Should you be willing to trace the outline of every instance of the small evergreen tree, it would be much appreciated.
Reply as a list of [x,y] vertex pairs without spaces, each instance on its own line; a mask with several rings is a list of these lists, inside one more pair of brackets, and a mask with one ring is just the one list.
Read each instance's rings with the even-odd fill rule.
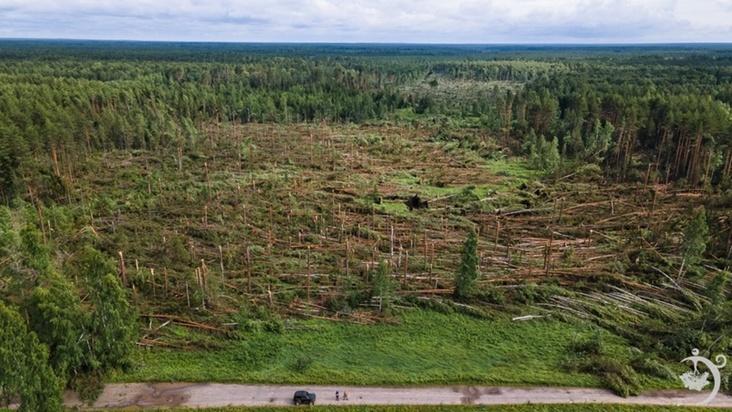
[[44,243],[41,233],[31,222],[27,226],[20,231],[21,249],[25,265],[35,270],[42,272],[48,271],[50,266],[50,252],[48,248]]
[[3,118],[0,121],[0,202],[5,203],[10,203],[14,196],[17,190],[18,170],[21,164],[21,155],[19,148],[22,144],[21,132],[11,125],[6,127],[7,120]]
[[534,160],[532,158],[535,153],[537,153],[538,138],[534,130],[530,129],[528,133],[524,135],[521,148],[523,153],[529,156],[530,160]]
[[17,243],[16,234],[13,230],[10,209],[4,206],[0,206],[0,257],[10,256]]
[[454,296],[458,299],[464,299],[468,298],[473,294],[476,281],[479,275],[478,270],[477,239],[477,234],[471,229],[466,239],[463,248],[460,266],[455,277],[455,283]]
[[546,142],[543,154],[544,160],[544,165],[543,169],[548,173],[552,173],[557,170],[561,163],[561,158],[559,150],[559,141],[556,136],[550,141]]
[[561,156],[559,150],[559,140],[555,137],[549,141],[542,136],[538,136],[531,144],[529,139],[526,143],[530,143],[529,148],[529,162],[531,166],[547,173],[552,173],[558,168],[561,162]]
[[380,302],[380,310],[383,312],[389,309],[394,298],[395,284],[390,274],[389,267],[386,262],[382,260],[379,264],[376,271],[373,273],[372,282],[373,285],[372,290],[373,296],[378,297]]
[[563,140],[568,153],[575,157],[580,157],[584,153],[585,149],[584,143],[582,139],[580,127],[575,127],[571,132],[565,136]]
[[684,237],[681,249],[682,254],[685,264],[691,267],[695,267],[700,263],[704,253],[706,250],[709,233],[705,210],[702,206],[694,215],[691,221],[689,221],[684,231]]

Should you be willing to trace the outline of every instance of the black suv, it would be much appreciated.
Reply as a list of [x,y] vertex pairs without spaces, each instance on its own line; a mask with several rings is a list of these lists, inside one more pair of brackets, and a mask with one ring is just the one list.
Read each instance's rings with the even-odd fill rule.
[[293,403],[296,405],[304,404],[313,405],[315,404],[316,394],[302,390],[295,392],[293,399]]

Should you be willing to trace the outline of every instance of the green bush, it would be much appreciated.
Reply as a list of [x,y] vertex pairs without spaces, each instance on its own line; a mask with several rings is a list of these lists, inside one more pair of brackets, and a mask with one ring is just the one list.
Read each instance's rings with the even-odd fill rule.
[[296,358],[291,367],[291,371],[298,373],[303,373],[310,369],[315,360],[311,356],[303,355]]

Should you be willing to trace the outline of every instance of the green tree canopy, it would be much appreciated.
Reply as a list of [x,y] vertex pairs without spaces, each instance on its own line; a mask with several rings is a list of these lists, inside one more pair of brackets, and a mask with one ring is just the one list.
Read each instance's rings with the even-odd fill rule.
[[61,407],[61,387],[59,381],[48,363],[48,349],[40,343],[34,332],[29,331],[21,316],[15,311],[0,301],[0,372],[0,403],[7,404],[15,400],[20,400],[19,412],[44,412],[59,411]]
[[471,230],[468,235],[464,243],[460,265],[455,277],[455,283],[454,296],[458,299],[464,299],[468,298],[474,293],[475,283],[479,275],[478,270],[477,237],[475,231]]
[[93,355],[90,366],[94,369],[106,370],[111,368],[127,366],[130,354],[134,346],[136,337],[135,328],[135,314],[117,277],[115,268],[103,254],[88,246],[82,253],[79,263],[79,269],[85,277],[90,299],[93,309],[89,326],[90,339]]
[[32,294],[29,305],[29,313],[30,325],[42,342],[50,348],[50,364],[57,376],[67,379],[80,371],[84,363],[84,355],[88,348],[87,335],[83,327],[88,322],[86,314],[82,311],[80,299],[75,293],[73,284],[56,273],[48,275],[47,286],[36,287]]

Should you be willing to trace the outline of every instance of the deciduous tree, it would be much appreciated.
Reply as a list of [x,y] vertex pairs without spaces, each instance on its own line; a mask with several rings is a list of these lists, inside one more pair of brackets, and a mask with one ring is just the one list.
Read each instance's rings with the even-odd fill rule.
[[27,329],[25,322],[17,312],[0,301],[0,402],[5,404],[18,399],[20,403],[19,412],[51,412],[61,410],[61,387],[59,381],[48,363],[48,349],[39,342],[35,334]]

